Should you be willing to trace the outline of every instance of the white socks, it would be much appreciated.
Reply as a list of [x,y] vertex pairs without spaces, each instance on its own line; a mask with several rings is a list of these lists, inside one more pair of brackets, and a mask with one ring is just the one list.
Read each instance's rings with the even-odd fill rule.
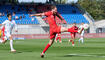
[[10,46],[12,52],[14,50],[13,45],[13,40],[10,40]]
[[84,39],[82,37],[81,39],[80,37],[79,42],[82,41],[80,42],[84,43]]

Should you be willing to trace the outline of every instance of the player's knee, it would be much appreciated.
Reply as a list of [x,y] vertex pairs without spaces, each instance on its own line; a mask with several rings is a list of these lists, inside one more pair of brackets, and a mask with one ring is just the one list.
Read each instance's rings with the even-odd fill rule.
[[49,43],[50,45],[53,44],[54,40],[50,40]]

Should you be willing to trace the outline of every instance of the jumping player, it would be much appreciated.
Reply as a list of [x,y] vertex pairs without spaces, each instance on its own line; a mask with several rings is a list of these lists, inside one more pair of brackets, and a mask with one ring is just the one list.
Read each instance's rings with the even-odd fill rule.
[[[84,28],[83,30],[80,35],[81,35],[79,41],[80,44],[80,40],[83,44],[84,42],[84,31],[85,33]],[[80,29],[83,28],[84,23],[81,23],[80,28],[79,26]]]
[[[76,32],[71,32],[70,34],[71,38],[72,39],[68,41],[71,42],[72,42],[72,46],[76,45],[74,44],[75,34],[76,36]],[[78,26],[77,28],[76,23],[73,23],[73,26],[71,28],[75,30],[78,30]]]
[[60,19],[63,23],[67,23],[65,21],[60,15],[57,11],[57,10],[56,6],[51,6],[51,11],[50,11],[43,13],[33,14],[29,16],[46,16],[49,23],[50,29],[50,41],[49,42],[43,51],[40,56],[43,58],[44,56],[44,54],[53,43],[56,35],[57,33],[66,32],[76,32],[81,33],[82,32],[82,28],[81,30],[76,30],[69,28],[62,27],[57,25],[56,22],[56,18],[55,17],[61,18]]
[[57,43],[58,38],[59,39],[59,43],[62,43],[61,38],[61,33],[58,33],[55,41]]
[[8,40],[9,39],[10,40],[10,44],[11,52],[16,52],[16,51],[13,47],[13,41],[11,33],[12,33],[12,30],[15,26],[15,32],[17,32],[17,29],[16,24],[14,20],[12,20],[12,15],[10,14],[7,15],[8,19],[9,20],[5,20],[1,25],[5,27],[5,28],[4,32],[5,30],[4,34],[5,34],[4,40],[1,41],[1,43],[5,43],[7,39]]

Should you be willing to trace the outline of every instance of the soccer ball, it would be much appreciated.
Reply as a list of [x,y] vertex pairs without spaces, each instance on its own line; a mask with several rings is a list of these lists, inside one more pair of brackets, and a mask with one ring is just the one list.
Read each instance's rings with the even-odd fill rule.
[[84,24],[83,27],[85,30],[89,28],[89,25],[88,24]]

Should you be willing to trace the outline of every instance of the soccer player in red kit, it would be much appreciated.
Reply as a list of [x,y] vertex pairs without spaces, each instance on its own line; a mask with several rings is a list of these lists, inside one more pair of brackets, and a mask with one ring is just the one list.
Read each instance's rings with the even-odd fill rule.
[[[72,42],[72,46],[74,46],[74,41],[76,33],[77,32],[71,32],[70,34],[71,38],[72,39],[68,41],[71,42]],[[71,29],[78,30],[78,26],[77,28],[76,23],[73,23],[73,27],[72,25]]]
[[51,11],[45,12],[43,13],[33,14],[29,16],[46,16],[49,24],[50,30],[49,29],[50,33],[50,41],[49,42],[43,51],[40,56],[43,58],[44,56],[44,54],[53,43],[55,39],[55,37],[57,33],[66,32],[76,32],[81,33],[82,32],[82,28],[81,30],[76,30],[69,28],[62,27],[57,25],[56,22],[56,18],[55,17],[61,18],[60,19],[63,23],[67,23],[65,21],[60,15],[57,11],[57,10],[56,6],[51,6]]
[[5,32],[4,34],[5,30],[5,26],[3,26],[2,29],[3,37],[2,35],[3,42],[4,40]]
[[61,38],[61,33],[58,33],[55,41],[57,43],[58,38],[59,40],[59,42],[62,43]]
[[2,25],[0,30],[2,31],[0,32],[2,37],[2,41],[0,41],[4,43],[4,39],[5,33],[4,34],[5,31],[5,27],[3,26]]

